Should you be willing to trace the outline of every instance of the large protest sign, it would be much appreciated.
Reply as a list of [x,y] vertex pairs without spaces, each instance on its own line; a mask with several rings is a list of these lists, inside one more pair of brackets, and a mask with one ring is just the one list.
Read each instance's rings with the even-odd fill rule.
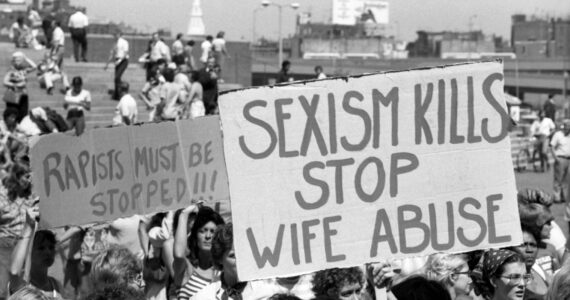
[[444,67],[294,83],[285,86],[252,88],[227,93],[220,96],[220,111],[224,137],[224,148],[230,188],[234,238],[239,278],[245,280],[294,275],[332,267],[352,266],[385,258],[398,258],[423,255],[439,251],[454,252],[518,244],[522,241],[516,199],[516,190],[507,131],[510,121],[503,96],[502,62],[485,62]]
[[198,119],[137,126],[128,126],[87,131],[80,137],[58,134],[46,135],[35,142],[31,149],[32,173],[35,192],[40,196],[41,226],[45,228],[110,220],[135,214],[143,214],[174,209],[187,206],[192,202],[203,200],[205,204],[217,209],[226,219],[230,216],[228,184],[222,150],[220,125],[218,116]]

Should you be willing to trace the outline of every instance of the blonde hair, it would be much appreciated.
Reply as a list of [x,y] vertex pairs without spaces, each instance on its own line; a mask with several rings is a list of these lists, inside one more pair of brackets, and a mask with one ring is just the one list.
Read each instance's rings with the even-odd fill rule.
[[47,296],[42,293],[42,291],[35,287],[31,286],[26,286],[20,289],[9,297],[8,300],[50,300]]
[[428,279],[434,280],[446,286],[451,285],[451,276],[456,272],[460,272],[463,267],[467,265],[468,257],[464,254],[456,254],[436,253],[431,255],[430,255],[424,267],[425,269],[425,273]]
[[95,290],[104,288],[105,286],[127,284],[133,281],[142,270],[142,267],[137,259],[128,249],[123,247],[114,246],[97,255],[94,260],[92,266],[90,277],[93,286]]

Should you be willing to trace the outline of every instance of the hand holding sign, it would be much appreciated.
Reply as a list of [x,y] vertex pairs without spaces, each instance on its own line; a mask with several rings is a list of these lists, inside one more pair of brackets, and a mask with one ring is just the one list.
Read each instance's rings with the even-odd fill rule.
[[193,214],[198,213],[199,209],[202,207],[203,203],[203,201],[199,201],[199,202],[192,204],[187,207],[183,209],[182,213],[185,214]]

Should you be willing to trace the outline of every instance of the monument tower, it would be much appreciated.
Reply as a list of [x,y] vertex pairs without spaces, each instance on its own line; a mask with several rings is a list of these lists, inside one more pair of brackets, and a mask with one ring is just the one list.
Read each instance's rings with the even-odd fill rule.
[[205,36],[205,26],[202,19],[203,13],[202,13],[200,0],[193,0],[190,18],[187,33],[188,36]]

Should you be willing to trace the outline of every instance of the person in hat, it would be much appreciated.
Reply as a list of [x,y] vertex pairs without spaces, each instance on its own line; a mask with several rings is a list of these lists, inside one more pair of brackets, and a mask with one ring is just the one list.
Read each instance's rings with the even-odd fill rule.
[[11,68],[5,76],[3,83],[6,88],[3,99],[6,104],[6,107],[11,107],[17,109],[19,112],[17,119],[18,124],[27,114],[29,106],[27,91],[27,80],[26,75],[36,69],[36,64],[30,59],[26,57],[24,53],[18,51],[12,54]]
[[522,300],[525,294],[526,286],[532,278],[527,272],[524,259],[517,253],[511,250],[503,249],[490,249],[483,254],[480,261],[471,274],[473,281],[476,294],[482,295],[484,299],[503,300]]

